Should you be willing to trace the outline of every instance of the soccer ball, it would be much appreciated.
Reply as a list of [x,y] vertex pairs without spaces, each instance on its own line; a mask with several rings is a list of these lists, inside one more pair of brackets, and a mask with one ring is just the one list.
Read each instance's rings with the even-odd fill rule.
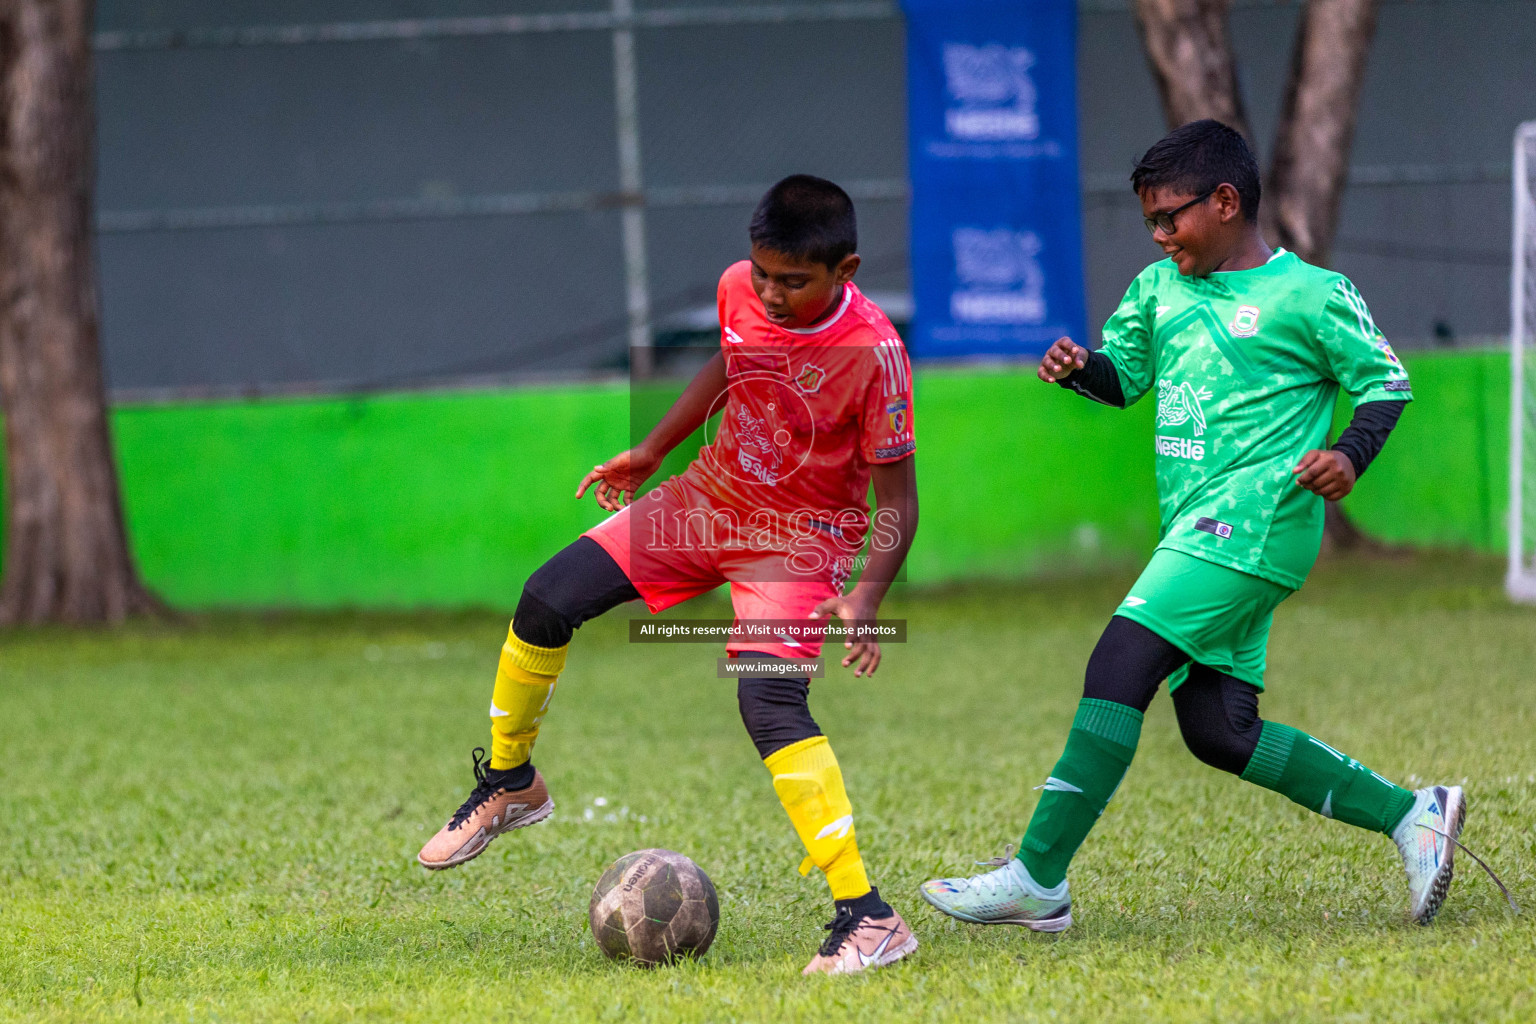
[[605,870],[594,889],[589,909],[589,923],[596,942],[608,957],[653,966],[684,957],[701,957],[715,938],[720,918],[716,890],[707,875],[687,856],[665,849],[645,849],[621,857]]

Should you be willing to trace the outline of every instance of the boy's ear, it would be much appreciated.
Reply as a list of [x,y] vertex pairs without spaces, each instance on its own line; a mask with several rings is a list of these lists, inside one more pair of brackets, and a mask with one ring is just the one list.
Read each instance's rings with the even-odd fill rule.
[[851,281],[855,275],[861,263],[861,257],[856,253],[851,253],[844,257],[834,268],[835,281],[839,285],[845,284]]
[[1235,187],[1228,183],[1222,183],[1217,189],[1213,196],[1216,203],[1219,219],[1224,223],[1242,218],[1241,198]]

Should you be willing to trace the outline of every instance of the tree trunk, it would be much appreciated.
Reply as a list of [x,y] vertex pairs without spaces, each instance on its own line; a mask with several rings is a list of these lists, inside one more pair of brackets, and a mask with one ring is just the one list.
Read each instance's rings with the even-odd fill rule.
[[1299,27],[1263,206],[1265,233],[1269,241],[1292,250],[1309,263],[1326,266],[1336,230],[1341,199],[1346,182],[1358,100],[1375,25],[1377,0],[1308,0]]
[[1251,139],[1236,77],[1235,62],[1227,22],[1228,0],[1136,0],[1135,9],[1138,29],[1160,92],[1166,120],[1170,129],[1194,120],[1213,117]]
[[[1347,176],[1359,95],[1376,20],[1377,0],[1309,0],[1301,16],[1262,210],[1266,239],[1296,253],[1310,264],[1327,266]],[[1325,505],[1325,542],[1331,550],[1356,550],[1379,545],[1351,522],[1340,503],[1330,501]]]
[[92,0],[0,0],[0,400],[5,416],[5,551],[0,592],[0,625],[44,623],[116,623],[130,615],[158,610],[159,604],[140,583],[128,547],[108,427],[99,348],[99,314],[92,235],[93,141]]

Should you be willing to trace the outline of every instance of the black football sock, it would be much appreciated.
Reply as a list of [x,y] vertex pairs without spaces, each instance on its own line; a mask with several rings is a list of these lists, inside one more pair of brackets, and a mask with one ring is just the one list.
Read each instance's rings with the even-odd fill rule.
[[847,911],[855,917],[867,916],[878,919],[893,916],[894,909],[880,897],[877,888],[872,887],[869,892],[855,898],[834,901],[837,912]]
[[519,790],[531,785],[534,779],[535,771],[531,761],[526,761],[521,764],[508,769],[487,769],[486,780],[492,789]]

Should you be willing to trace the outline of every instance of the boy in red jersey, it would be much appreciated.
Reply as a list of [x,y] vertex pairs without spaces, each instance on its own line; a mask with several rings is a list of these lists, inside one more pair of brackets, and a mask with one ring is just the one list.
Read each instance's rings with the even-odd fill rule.
[[[726,269],[717,293],[722,346],[641,444],[593,468],[575,494],[594,486],[597,503],[614,514],[543,565],[526,583],[503,649],[491,703],[492,755],[486,766],[475,751],[476,788],[417,858],[428,869],[449,868],[477,856],[497,834],[544,820],[554,808],[542,775],[531,765],[531,751],[576,627],[627,600],[642,599],[653,614],[729,582],[738,629],[726,646],[730,657],[766,664],[757,677],[738,679],[738,701],[745,726],[773,778],[773,787],[809,854],[800,870],[823,869],[836,906],[828,937],[802,973],[849,973],[892,964],[917,948],[911,930],[870,884],[854,836],[853,815],[837,760],[808,709],[809,675],[767,673],[786,661],[819,657],[820,639],[792,629],[745,630],[752,622],[838,618],[852,630],[841,662],[858,676],[873,674],[881,659],[879,643],[865,633],[910,546],[917,520],[910,363],[890,321],[851,283],[860,263],[853,204],[838,185],[801,174],[779,182],[764,197],[750,222],[751,258]],[[718,413],[723,413],[716,436],[681,475],[666,480],[635,502],[636,494],[672,449]],[[871,548],[857,586],[843,592],[867,536]],[[872,518],[865,498],[872,483],[878,508]]]

